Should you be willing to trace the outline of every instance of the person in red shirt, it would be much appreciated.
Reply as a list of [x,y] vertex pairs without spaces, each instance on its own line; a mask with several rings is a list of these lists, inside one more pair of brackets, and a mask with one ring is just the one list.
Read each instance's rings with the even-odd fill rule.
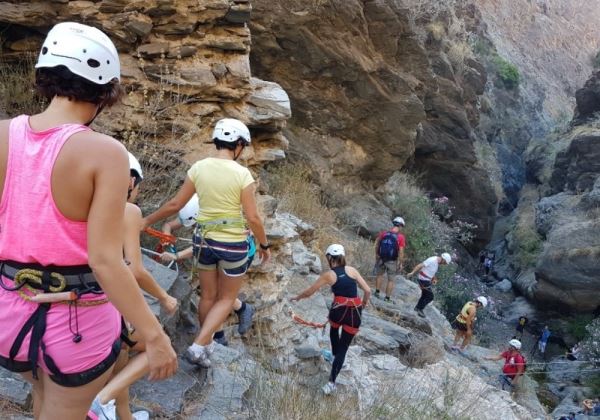
[[507,385],[512,392],[514,386],[518,385],[522,376],[524,374],[526,363],[525,357],[520,352],[522,346],[520,341],[514,338],[509,341],[509,349],[496,356],[484,357],[485,360],[504,360],[503,372],[500,376],[500,380],[503,391]]
[[390,230],[382,231],[378,236],[375,245],[376,259],[375,270],[377,275],[375,297],[380,297],[380,290],[383,280],[383,275],[387,274],[386,296],[385,300],[390,302],[394,284],[392,276],[402,270],[404,261],[405,236],[401,233],[405,223],[403,217],[397,217],[392,220],[393,226]]

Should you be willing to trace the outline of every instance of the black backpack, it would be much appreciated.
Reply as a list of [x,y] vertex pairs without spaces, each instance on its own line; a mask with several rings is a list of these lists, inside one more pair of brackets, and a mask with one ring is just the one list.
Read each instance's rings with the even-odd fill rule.
[[379,256],[383,262],[394,261],[398,259],[399,252],[398,239],[398,234],[388,231],[381,239],[379,243]]

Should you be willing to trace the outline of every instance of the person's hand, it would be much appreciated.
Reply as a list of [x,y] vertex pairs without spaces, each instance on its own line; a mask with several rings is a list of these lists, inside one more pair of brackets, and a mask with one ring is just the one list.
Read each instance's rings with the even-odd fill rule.
[[177,299],[167,294],[166,295],[160,302],[161,307],[164,309],[168,316],[171,316],[175,314],[178,306],[178,303]]
[[415,273],[416,272],[412,271],[405,276],[409,277],[412,277]]
[[163,252],[165,253],[161,253],[160,256],[161,261],[165,263],[175,261],[177,260],[177,256],[175,254],[168,252]]
[[144,230],[151,225],[148,223],[147,218],[142,218],[141,229],[142,232]]
[[266,249],[266,250],[259,247],[258,252],[259,256],[261,260],[261,265],[266,264],[270,259],[271,254],[270,249]]
[[437,277],[433,277],[432,280],[432,284],[434,285],[438,283],[438,281]]
[[148,359],[149,369],[148,379],[152,381],[165,379],[171,376],[176,372],[178,365],[177,355],[171,345],[169,337],[162,331],[153,339],[146,341],[146,349],[145,353]]
[[290,298],[290,301],[299,301],[300,299],[299,295],[297,296],[293,296],[295,297]]

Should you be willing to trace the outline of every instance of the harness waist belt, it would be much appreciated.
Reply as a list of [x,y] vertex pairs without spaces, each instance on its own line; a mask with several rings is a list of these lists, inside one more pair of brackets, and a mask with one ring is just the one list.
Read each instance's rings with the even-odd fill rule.
[[46,291],[53,292],[69,291],[73,289],[93,289],[100,290],[100,286],[97,282],[90,267],[86,265],[80,266],[68,266],[64,267],[50,266],[43,266],[35,264],[19,263],[11,261],[0,262],[0,274],[14,281],[17,288],[25,284],[33,288]]
[[422,271],[419,272],[419,277],[423,278],[422,279],[422,280],[427,281],[431,281],[432,278],[427,275]]
[[362,305],[362,301],[360,297],[355,297],[353,298],[341,296],[335,296],[334,299],[334,303],[341,306],[353,306],[357,307]]

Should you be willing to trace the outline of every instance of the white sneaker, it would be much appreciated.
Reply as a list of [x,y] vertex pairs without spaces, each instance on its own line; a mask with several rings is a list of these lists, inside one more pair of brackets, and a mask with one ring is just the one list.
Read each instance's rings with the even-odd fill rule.
[[211,343],[205,346],[206,354],[207,352],[208,356],[212,355],[214,352],[216,347],[216,343],[214,339]]
[[132,413],[132,418],[135,420],[149,420],[150,418],[149,412],[144,410],[143,410]]
[[192,346],[188,347],[185,353],[186,359],[191,363],[201,366],[205,368],[210,368],[211,364],[208,353],[206,349],[207,346],[202,346],[194,344]]
[[335,383],[329,382],[323,386],[322,389],[325,395],[329,395],[335,391],[336,390],[336,386]]
[[117,420],[116,411],[115,401],[114,399],[105,404],[101,404],[99,398],[96,396],[92,403],[91,407],[88,413],[88,417],[94,420]]

